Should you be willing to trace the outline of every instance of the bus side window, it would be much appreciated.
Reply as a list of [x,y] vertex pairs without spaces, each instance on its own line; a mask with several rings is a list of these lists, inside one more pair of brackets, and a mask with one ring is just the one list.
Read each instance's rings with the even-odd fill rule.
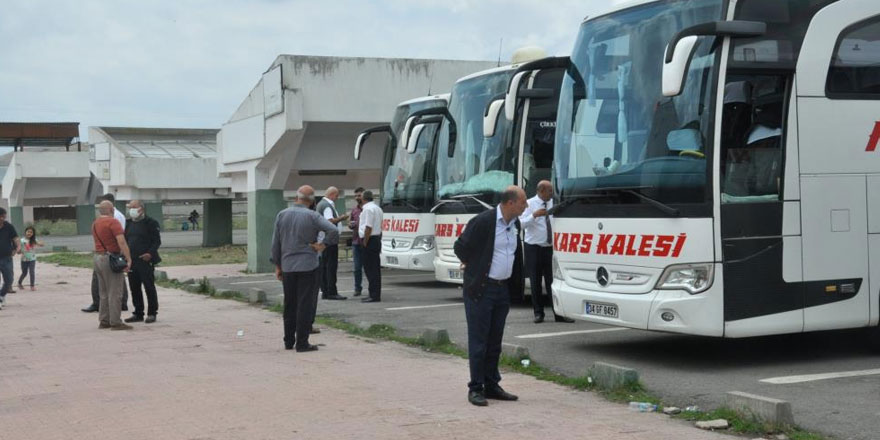
[[837,42],[826,83],[826,93],[830,99],[880,99],[880,18],[875,17],[850,26],[844,30]]

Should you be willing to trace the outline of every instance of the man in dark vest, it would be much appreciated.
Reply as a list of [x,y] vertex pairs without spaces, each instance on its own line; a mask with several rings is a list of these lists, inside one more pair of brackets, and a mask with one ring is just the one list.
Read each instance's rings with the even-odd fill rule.
[[470,375],[468,399],[473,405],[485,407],[488,399],[515,401],[518,397],[503,390],[499,385],[501,378],[498,367],[505,323],[509,310],[511,297],[523,297],[522,244],[518,234],[521,228],[518,218],[527,207],[525,191],[516,186],[510,186],[502,194],[497,208],[483,212],[469,221],[463,233],[455,242],[454,251],[462,263],[464,271],[463,282],[465,309],[468,331],[468,348]]
[[[345,300],[347,298],[338,294],[337,285],[338,253],[339,249],[337,244],[326,246],[320,257],[320,284],[322,295],[322,299],[331,300]],[[338,215],[335,205],[335,203],[339,196],[339,190],[335,187],[330,186],[326,191],[323,199],[318,203],[316,211],[331,223],[340,228],[341,222],[349,218],[348,214]],[[319,241],[323,240],[323,235],[320,235]]]

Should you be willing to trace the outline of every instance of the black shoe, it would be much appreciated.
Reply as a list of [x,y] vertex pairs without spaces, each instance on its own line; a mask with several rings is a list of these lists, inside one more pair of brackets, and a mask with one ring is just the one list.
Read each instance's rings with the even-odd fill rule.
[[292,350],[294,347],[294,345],[290,344],[285,344],[285,350]]
[[355,291],[353,295],[354,297],[358,297],[362,295],[362,292],[360,291]]
[[476,406],[488,406],[488,403],[483,393],[478,391],[469,391],[468,396],[468,401],[472,404]]
[[490,399],[500,400],[507,401],[514,401],[518,400],[518,396],[508,393],[501,388],[501,387],[496,385],[492,387],[486,387],[485,398]]
[[309,332],[311,334],[319,334],[321,333],[320,329],[312,327]]
[[145,320],[144,322],[147,323],[147,324],[156,322],[156,315],[148,315]]
[[544,320],[544,315],[536,314],[533,321],[535,324],[542,323]]
[[371,297],[366,297],[361,300],[362,303],[367,303],[380,302],[380,300],[379,299],[375,299]]
[[576,322],[572,319],[557,315],[555,315],[555,322],[569,323],[573,323]]
[[98,312],[98,307],[93,305],[92,305],[85,308],[81,309],[82,312],[90,313],[94,312]]
[[143,322],[144,320],[143,316],[133,315],[123,321],[126,323]]
[[323,296],[322,299],[327,300],[345,300],[348,298],[347,297],[336,294],[338,295],[331,295]]
[[305,352],[316,351],[318,350],[318,346],[309,344],[311,345],[309,345],[304,347],[296,347],[296,352]]

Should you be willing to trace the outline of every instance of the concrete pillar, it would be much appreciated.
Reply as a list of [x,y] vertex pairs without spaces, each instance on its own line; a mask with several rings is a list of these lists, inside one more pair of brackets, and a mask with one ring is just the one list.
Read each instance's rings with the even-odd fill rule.
[[164,222],[163,205],[161,201],[153,201],[147,202],[143,202],[145,215],[150,217],[157,221],[159,224],[160,231],[164,231]]
[[9,210],[9,215],[7,220],[14,226],[19,235],[19,236],[23,236],[24,230],[24,223],[23,208],[20,206],[12,206]]
[[26,206],[24,207],[23,208],[23,223],[27,225],[33,225],[35,221],[34,216],[34,207],[32,206]]
[[248,193],[248,246],[247,250],[248,256],[248,271],[255,273],[264,273],[274,271],[274,266],[270,261],[271,242],[274,229],[274,220],[278,213],[288,206],[283,198],[283,190],[259,190]]
[[77,235],[91,235],[91,227],[96,217],[96,209],[94,205],[79,205],[76,207],[77,223]]
[[203,201],[203,215],[201,219],[203,237],[202,247],[216,247],[232,244],[232,199],[207,199]]

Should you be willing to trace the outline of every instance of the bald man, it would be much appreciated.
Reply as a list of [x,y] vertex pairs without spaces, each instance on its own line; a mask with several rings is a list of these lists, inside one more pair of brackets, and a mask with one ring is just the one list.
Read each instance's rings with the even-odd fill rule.
[[[348,298],[338,294],[337,285],[338,257],[338,244],[328,245],[320,255],[320,286],[322,294],[322,299],[329,300],[344,300]],[[331,186],[325,191],[325,195],[317,206],[316,211],[332,224],[337,226],[338,231],[341,231],[341,222],[349,218],[348,214],[338,215],[335,205],[335,203],[339,196],[339,190],[335,187]],[[319,240],[323,238],[319,236]]]
[[[529,277],[534,315],[534,323],[540,323],[544,321],[545,315],[544,310],[545,304],[549,303],[553,312],[551,286],[553,278],[552,273],[553,241],[552,235],[551,218],[548,212],[553,206],[553,188],[551,182],[547,180],[541,180],[537,186],[537,195],[527,200],[527,208],[519,218],[524,230],[524,237],[525,273]],[[574,322],[573,320],[553,314],[556,322]],[[542,295],[542,281],[546,296]]]
[[[275,265],[276,277],[283,283],[284,301],[283,315],[284,327],[284,345],[287,350],[295,348],[297,352],[316,351],[317,347],[309,343],[309,334],[314,317],[318,284],[318,255],[326,246],[338,244],[338,232],[337,227],[315,212],[309,209],[314,200],[314,190],[308,184],[298,188],[295,204],[291,207],[281,211],[276,217],[271,250],[271,260]],[[326,235],[319,241],[319,231]]]
[[110,201],[104,200],[99,205],[99,216],[92,225],[92,230],[95,249],[94,258],[94,269],[98,277],[99,300],[99,328],[103,329],[108,328],[114,330],[128,330],[133,328],[122,322],[121,316],[122,300],[122,289],[125,281],[124,272],[115,272],[111,269],[110,260],[110,254],[122,254],[128,263],[124,270],[125,273],[130,269],[132,261],[130,251],[125,239],[123,228],[114,217],[115,207]]
[[468,332],[468,353],[470,372],[468,400],[474,406],[488,406],[487,399],[515,401],[518,397],[503,390],[499,384],[501,377],[498,367],[505,324],[509,310],[511,297],[522,297],[522,248],[519,236],[520,223],[518,218],[526,208],[526,193],[518,186],[510,186],[501,195],[497,208],[485,211],[469,221],[463,233],[454,244],[454,251],[462,263],[464,272],[463,283],[465,310]]

